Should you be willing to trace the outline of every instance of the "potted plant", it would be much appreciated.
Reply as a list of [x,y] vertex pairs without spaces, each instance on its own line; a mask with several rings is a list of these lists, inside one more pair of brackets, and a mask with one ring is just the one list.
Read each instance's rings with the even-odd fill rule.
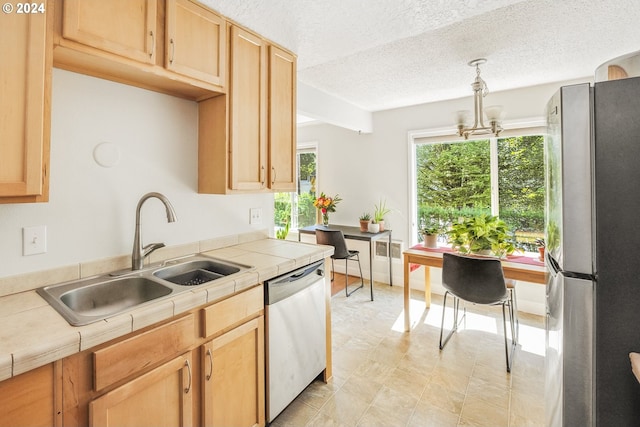
[[368,232],[368,227],[371,220],[371,215],[368,213],[364,213],[359,217],[360,227],[360,231],[364,232]]
[[544,239],[540,238],[539,238],[534,241],[536,242],[539,254],[539,260],[543,262],[544,262],[545,258],[545,250],[546,244]]
[[286,221],[284,228],[279,228],[281,229],[276,230],[276,238],[279,239],[285,240],[287,236],[290,229],[290,225],[289,221]]
[[385,215],[392,211],[386,207],[386,201],[381,199],[379,203],[373,206],[375,206],[373,218],[373,222],[379,224],[379,231],[384,231],[384,221]]
[[513,243],[506,223],[495,216],[486,214],[482,214],[471,218],[461,218],[453,223],[451,228],[447,234],[452,247],[462,253],[470,253],[488,255],[493,255],[501,257],[514,253],[515,247]]
[[381,231],[380,228],[380,224],[375,221],[375,219],[372,219],[368,226],[368,232],[373,233],[377,233]]
[[445,231],[445,227],[438,218],[431,217],[427,219],[423,218],[421,221],[420,230],[420,234],[423,239],[423,246],[429,248],[437,248],[437,241],[438,235]]

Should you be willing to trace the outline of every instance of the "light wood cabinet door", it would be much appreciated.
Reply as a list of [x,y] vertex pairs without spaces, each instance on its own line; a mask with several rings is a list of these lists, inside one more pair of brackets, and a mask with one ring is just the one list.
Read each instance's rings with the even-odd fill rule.
[[25,426],[40,426],[45,427],[59,425],[56,415],[55,372],[54,364],[49,364],[4,381],[0,382],[0,426],[14,427]]
[[236,26],[232,26],[230,34],[231,39],[229,93],[230,101],[229,124],[230,188],[234,190],[259,190],[264,188],[267,179],[266,144],[266,57],[265,42],[255,35]]
[[268,110],[269,114],[268,129],[269,177],[269,186],[272,190],[281,191],[295,191],[297,182],[296,163],[296,68],[296,61],[293,55],[275,46],[269,46],[269,61],[268,84],[269,93]]
[[207,9],[189,0],[168,0],[166,10],[165,67],[174,72],[224,87],[226,61],[226,22],[222,17]]
[[234,25],[229,25],[229,59],[228,94],[199,102],[199,115],[198,192],[203,193],[225,194],[237,192],[284,191],[294,191],[297,184],[296,151],[296,59],[294,55],[267,42],[254,34]]
[[156,44],[163,41],[158,40],[157,21],[157,0],[64,0],[64,7],[62,29],[63,37],[99,49],[141,62],[153,64],[156,58]]
[[48,201],[48,180],[51,84],[51,21],[50,14],[12,14],[3,14],[0,29],[0,57],[3,63],[0,81],[0,203]]
[[208,426],[265,426],[264,333],[264,316],[260,316],[202,345],[203,399],[203,425]]
[[191,353],[189,352],[170,361],[138,377],[90,402],[89,407],[89,426],[102,427],[110,426],[119,427],[130,426],[134,427],[149,426],[160,427],[191,426],[193,421],[192,415],[193,375],[191,371],[192,363]]

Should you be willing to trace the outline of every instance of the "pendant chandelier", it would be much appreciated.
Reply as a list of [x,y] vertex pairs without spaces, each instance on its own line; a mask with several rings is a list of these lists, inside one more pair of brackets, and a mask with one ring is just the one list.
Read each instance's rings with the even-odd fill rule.
[[[456,112],[456,118],[458,134],[466,139],[471,135],[483,135],[492,134],[497,137],[503,129],[501,126],[501,121],[503,114],[501,106],[488,106],[483,109],[483,98],[489,92],[486,83],[480,76],[480,70],[479,66],[487,62],[486,58],[480,58],[469,61],[468,65],[476,68],[476,77],[474,81],[471,85],[474,93],[474,117],[473,126],[470,126],[469,120],[470,112],[466,110]],[[490,125],[485,126],[484,120],[485,115]]]

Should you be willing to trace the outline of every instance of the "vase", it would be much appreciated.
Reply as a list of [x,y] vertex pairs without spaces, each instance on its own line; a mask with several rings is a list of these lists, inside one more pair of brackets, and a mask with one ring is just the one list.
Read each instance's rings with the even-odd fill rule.
[[329,224],[329,214],[327,213],[323,213],[322,216],[322,223],[324,226],[328,226]]
[[368,232],[371,233],[377,233],[380,231],[378,223],[370,223],[368,226]]
[[368,230],[368,226],[370,222],[369,220],[360,220],[360,231],[363,232],[367,232]]

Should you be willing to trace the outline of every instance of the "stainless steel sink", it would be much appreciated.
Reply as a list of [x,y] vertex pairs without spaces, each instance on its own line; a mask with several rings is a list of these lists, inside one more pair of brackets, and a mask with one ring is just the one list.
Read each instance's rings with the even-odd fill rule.
[[182,286],[196,286],[216,279],[234,274],[251,267],[230,263],[212,259],[207,259],[200,257],[190,261],[186,261],[179,264],[158,269],[152,274],[156,277]]
[[75,326],[83,325],[109,317],[145,303],[171,294],[173,290],[166,285],[143,276],[133,276],[117,278],[98,278],[74,281],[67,284],[47,286],[36,290],[42,296],[71,324]]
[[72,325],[80,326],[104,319],[156,300],[190,290],[190,286],[196,286],[249,270],[253,267],[215,259],[203,256],[192,256],[167,262],[142,270],[121,272],[63,283],[39,288],[37,292]]
[[162,297],[171,293],[171,289],[157,282],[152,281],[144,277],[128,277],[100,283],[93,285],[79,288],[66,292],[60,296],[60,300],[68,307],[76,313],[81,315],[102,316],[107,316],[133,306]]

